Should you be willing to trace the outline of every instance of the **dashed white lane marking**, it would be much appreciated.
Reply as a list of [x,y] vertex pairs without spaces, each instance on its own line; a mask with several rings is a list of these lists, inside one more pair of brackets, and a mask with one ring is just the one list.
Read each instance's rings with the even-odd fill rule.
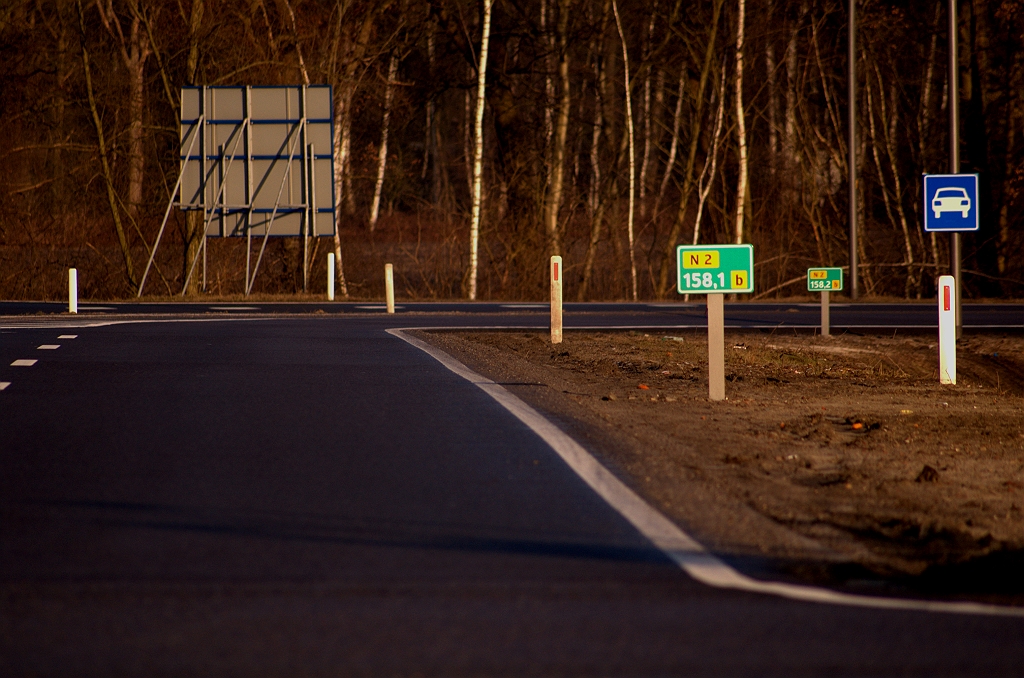
[[37,347],[37,350],[54,350],[58,349],[61,345],[53,344],[44,344]]
[[0,382],[0,391],[4,390],[11,385],[11,382]]
[[10,366],[33,366],[38,361],[35,359],[19,359],[12,362]]
[[533,408],[498,384],[474,372],[444,352],[406,333],[405,329],[388,329],[387,332],[432,356],[448,369],[481,389],[532,430],[552,448],[578,476],[660,550],[695,580],[710,586],[778,596],[799,601],[882,609],[1024,617],[1024,609],[969,602],[941,602],[867,596],[843,593],[817,587],[756,580],[739,572],[711,553],[628,487],[603,466],[579,444]]
[[78,335],[64,334],[58,336],[58,339],[76,339]]

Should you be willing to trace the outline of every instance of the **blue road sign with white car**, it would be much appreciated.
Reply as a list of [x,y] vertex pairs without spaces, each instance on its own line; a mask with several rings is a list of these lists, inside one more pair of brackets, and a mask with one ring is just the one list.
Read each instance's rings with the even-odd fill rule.
[[975,231],[979,230],[978,174],[947,174],[945,175],[924,175],[924,227],[925,231],[946,231],[950,232]]

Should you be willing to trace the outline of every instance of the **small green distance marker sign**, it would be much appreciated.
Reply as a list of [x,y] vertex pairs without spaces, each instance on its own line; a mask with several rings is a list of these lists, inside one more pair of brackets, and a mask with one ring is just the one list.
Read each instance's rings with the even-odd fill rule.
[[841,268],[835,267],[829,268],[809,268],[807,271],[807,290],[812,292],[835,291],[843,291],[843,273]]
[[748,244],[741,245],[706,245],[690,246],[682,245],[677,247],[678,283],[679,294],[708,293],[753,293],[753,246]]

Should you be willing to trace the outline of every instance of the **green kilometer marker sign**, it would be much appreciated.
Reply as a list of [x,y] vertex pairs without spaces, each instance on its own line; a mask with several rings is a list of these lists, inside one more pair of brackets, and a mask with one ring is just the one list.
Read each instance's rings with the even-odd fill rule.
[[841,268],[835,267],[829,268],[809,268],[807,271],[807,290],[812,292],[833,291],[843,291],[843,273]]
[[733,293],[753,293],[753,246],[748,245],[708,245],[688,246],[677,246],[678,292],[682,294]]

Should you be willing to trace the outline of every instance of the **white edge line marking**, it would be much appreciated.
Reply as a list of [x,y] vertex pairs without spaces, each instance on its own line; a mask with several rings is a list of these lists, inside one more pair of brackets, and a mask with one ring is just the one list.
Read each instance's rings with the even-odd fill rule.
[[69,323],[65,319],[56,320],[52,323],[42,323],[36,322],[23,324],[5,325],[0,323],[0,329],[7,330],[38,329],[68,328],[79,329],[135,324],[180,323],[227,322],[242,322],[276,320],[288,319],[280,316],[268,317],[242,317],[220,316],[221,317],[197,318],[147,318],[116,320],[88,321],[77,323]]
[[11,366],[32,366],[37,363],[37,359],[17,359],[11,363]]
[[950,602],[926,601],[847,594],[818,587],[756,580],[740,573],[707,550],[634,492],[605,468],[578,443],[526,403],[495,382],[474,372],[446,353],[406,333],[410,330],[427,330],[432,328],[386,329],[390,334],[425,352],[454,373],[480,388],[531,429],[555,451],[583,481],[691,577],[709,586],[779,596],[797,601],[899,610],[1024,617],[1024,609],[969,602]]
[[53,344],[45,344],[37,346],[37,350],[54,350],[58,349],[61,345]]
[[58,339],[76,339],[78,335],[63,334],[58,336]]
[[11,385],[11,382],[0,382],[0,391],[4,390]]

